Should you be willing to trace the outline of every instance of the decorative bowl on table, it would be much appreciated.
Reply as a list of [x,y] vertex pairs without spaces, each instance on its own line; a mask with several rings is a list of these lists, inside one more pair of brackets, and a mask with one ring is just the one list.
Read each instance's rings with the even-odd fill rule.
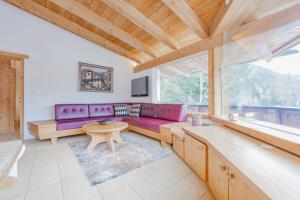
[[100,125],[105,125],[109,124],[113,122],[113,120],[109,119],[106,119],[97,121]]

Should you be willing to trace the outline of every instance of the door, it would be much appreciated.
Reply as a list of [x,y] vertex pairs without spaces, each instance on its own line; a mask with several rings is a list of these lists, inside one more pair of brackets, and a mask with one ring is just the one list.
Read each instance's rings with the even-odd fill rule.
[[229,200],[259,200],[259,198],[257,196],[247,185],[237,174],[231,167],[229,170],[229,177],[228,175],[229,181]]
[[228,200],[228,174],[228,168],[220,157],[210,148],[209,150],[208,161],[208,178],[209,186],[216,200]]
[[0,135],[7,134],[14,134],[15,132],[15,84],[16,72],[14,68],[11,68],[11,62],[8,60],[1,60],[0,58]]
[[206,181],[207,179],[206,173],[207,169],[206,170],[207,163],[206,158],[207,160],[207,154],[206,145],[192,137],[186,134],[184,143],[185,142],[184,146],[185,150],[185,159],[188,165],[195,171],[197,175],[199,175],[202,180]]

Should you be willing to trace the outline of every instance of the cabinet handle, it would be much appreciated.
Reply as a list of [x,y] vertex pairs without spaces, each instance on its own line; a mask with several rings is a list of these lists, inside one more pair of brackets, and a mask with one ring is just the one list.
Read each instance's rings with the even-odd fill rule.
[[227,169],[227,167],[223,165],[220,165],[219,167],[220,171],[226,171]]
[[228,180],[229,179],[234,179],[234,174],[230,173],[227,173]]

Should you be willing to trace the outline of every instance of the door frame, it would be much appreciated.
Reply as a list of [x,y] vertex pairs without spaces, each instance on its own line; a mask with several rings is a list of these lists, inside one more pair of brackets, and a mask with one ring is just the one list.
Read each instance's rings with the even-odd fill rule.
[[19,137],[19,138],[23,140],[24,138],[24,60],[30,58],[26,55],[22,54],[0,51],[0,59],[10,60],[11,66],[13,68],[16,70],[16,75],[15,82],[16,80],[15,89],[15,125],[16,133]]

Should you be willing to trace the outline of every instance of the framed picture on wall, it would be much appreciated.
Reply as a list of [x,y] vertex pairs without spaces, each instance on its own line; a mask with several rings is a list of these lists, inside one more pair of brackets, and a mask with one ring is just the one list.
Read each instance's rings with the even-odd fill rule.
[[79,62],[79,91],[96,92],[108,92],[112,93],[113,91],[113,68],[111,67],[102,66],[90,64]]

